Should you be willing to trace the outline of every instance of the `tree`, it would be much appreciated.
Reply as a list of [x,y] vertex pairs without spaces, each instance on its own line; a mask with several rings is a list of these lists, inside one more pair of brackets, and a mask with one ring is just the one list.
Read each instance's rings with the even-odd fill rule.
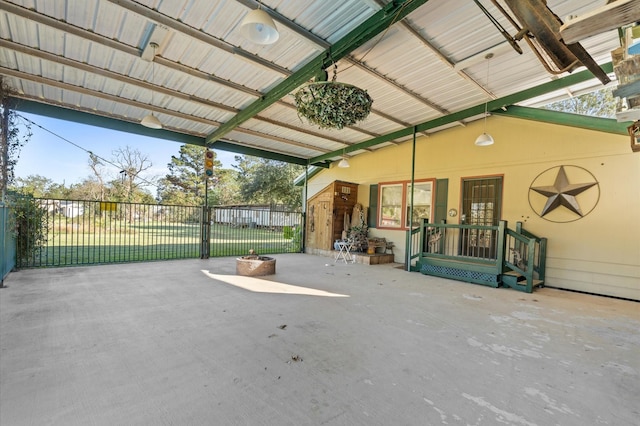
[[[104,164],[98,156],[91,152],[89,152],[89,166],[94,174],[96,178],[98,186],[99,194],[99,200],[104,200],[105,192],[105,187],[103,177],[103,168]],[[87,179],[85,182],[90,182],[93,184],[93,182]],[[91,185],[92,187],[96,185]]]
[[65,198],[69,195],[69,191],[64,185],[55,183],[50,179],[40,175],[30,175],[24,178],[16,178],[10,188],[18,193],[36,198]]
[[9,87],[3,80],[2,76],[0,76],[0,192],[4,198],[7,187],[13,182],[14,176],[14,169],[19,157],[20,148],[26,144],[32,135],[30,125],[20,120],[19,117],[12,108],[12,104],[11,91]]
[[109,188],[95,178],[90,177],[77,184],[72,184],[68,191],[69,195],[69,198],[73,199],[84,200],[103,201],[106,199]]
[[279,161],[248,156],[235,156],[237,165],[233,166],[238,170],[238,178],[240,186],[240,194],[245,202],[268,204],[283,204],[290,208],[299,208],[302,203],[302,189],[294,186],[294,179],[305,170],[300,166]]
[[153,166],[147,155],[142,153],[136,149],[132,149],[128,146],[113,151],[113,162],[121,169],[120,174],[120,180],[116,180],[112,182],[112,199],[116,199],[120,201],[135,202],[141,202],[141,192],[138,191],[140,184],[141,173]]
[[[178,157],[172,156],[171,161],[168,165],[169,173],[160,182],[160,186],[158,190],[158,197],[163,204],[192,205],[204,205],[205,197],[204,162],[204,156],[205,148],[194,145],[181,145]],[[220,175],[219,171],[222,164],[217,160],[214,151],[214,174],[209,180],[209,184],[214,184],[219,179]]]
[[596,91],[549,104],[543,107],[545,109],[596,117],[609,118],[614,118],[616,110],[615,104],[615,100],[612,94],[612,88],[607,88]]
[[209,187],[209,192],[208,197],[209,201],[209,205],[226,205],[243,203],[240,193],[240,188],[238,180],[238,173],[236,170],[226,169],[221,169],[216,172],[217,177],[215,180],[211,180]]

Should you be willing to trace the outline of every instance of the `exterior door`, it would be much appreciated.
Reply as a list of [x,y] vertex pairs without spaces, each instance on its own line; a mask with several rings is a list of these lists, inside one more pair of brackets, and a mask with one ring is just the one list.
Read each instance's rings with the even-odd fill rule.
[[317,213],[316,234],[317,232],[316,241],[319,249],[328,250],[332,250],[332,213],[330,209],[330,203],[326,201],[320,201],[317,205]]
[[[461,223],[471,225],[496,226],[501,217],[502,177],[498,177],[463,179],[462,188],[462,202]],[[497,251],[497,236],[495,231],[478,229],[463,229],[461,235],[461,254],[467,256],[494,259]]]

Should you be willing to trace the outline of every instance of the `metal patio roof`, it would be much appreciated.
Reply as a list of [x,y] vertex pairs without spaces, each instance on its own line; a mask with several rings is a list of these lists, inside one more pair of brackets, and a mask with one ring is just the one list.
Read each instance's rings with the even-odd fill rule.
[[[274,18],[281,36],[276,43],[264,46],[243,39],[238,29],[244,16],[260,4],[251,0],[0,0],[0,73],[20,100],[17,109],[173,140],[304,164],[326,165],[346,153],[353,155],[410,139],[414,129],[424,135],[481,118],[487,101],[491,110],[513,104],[535,106],[602,87],[602,83],[583,67],[570,73],[550,74],[523,40],[519,43],[524,53],[518,54],[473,0],[264,0],[261,7]],[[370,117],[342,131],[321,129],[299,118],[291,93],[323,69],[330,69],[332,61],[337,61],[339,81],[365,88],[374,100]],[[611,51],[620,46],[618,33],[614,28],[579,41],[593,59],[606,70],[612,80]],[[548,8],[559,17],[578,16],[603,6],[606,0],[548,0]],[[517,31],[496,5],[504,2],[481,1],[482,6],[512,35]],[[150,130],[137,124],[150,110],[163,122],[163,130]],[[159,43],[155,58],[149,50],[151,41]],[[486,53],[494,53],[487,63]]]

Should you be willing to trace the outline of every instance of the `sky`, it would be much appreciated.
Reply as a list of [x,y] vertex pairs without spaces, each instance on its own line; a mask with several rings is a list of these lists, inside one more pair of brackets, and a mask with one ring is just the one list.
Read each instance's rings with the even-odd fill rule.
[[[15,177],[25,178],[30,175],[41,175],[67,187],[93,175],[88,165],[89,155],[85,150],[90,151],[106,160],[113,161],[113,150],[127,147],[138,150],[151,161],[152,167],[144,173],[144,178],[163,177],[168,173],[167,165],[170,161],[172,155],[178,155],[181,143],[141,136],[32,114],[17,113],[35,123],[31,125],[33,135],[29,141],[22,149],[15,169]],[[231,168],[236,154],[227,151],[215,150],[217,160],[222,162],[224,168]],[[120,170],[106,163],[106,171],[110,178],[117,177]],[[154,193],[154,188],[148,188]]]

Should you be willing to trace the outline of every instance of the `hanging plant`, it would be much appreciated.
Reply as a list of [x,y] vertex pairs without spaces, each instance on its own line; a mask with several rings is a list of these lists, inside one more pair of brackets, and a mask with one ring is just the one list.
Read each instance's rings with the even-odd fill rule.
[[305,118],[310,122],[317,125],[321,128],[333,128],[340,129],[365,119],[370,113],[373,100],[366,91],[350,84],[336,82],[336,67],[334,67],[334,75],[332,81],[322,81],[310,83],[302,87],[294,94],[298,115]]

